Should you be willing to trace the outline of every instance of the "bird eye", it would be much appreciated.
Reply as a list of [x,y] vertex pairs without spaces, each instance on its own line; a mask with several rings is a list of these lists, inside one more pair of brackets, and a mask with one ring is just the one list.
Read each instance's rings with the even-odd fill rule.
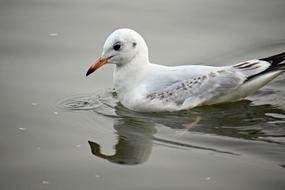
[[116,52],[117,51],[121,48],[121,44],[118,43],[114,45],[113,48]]

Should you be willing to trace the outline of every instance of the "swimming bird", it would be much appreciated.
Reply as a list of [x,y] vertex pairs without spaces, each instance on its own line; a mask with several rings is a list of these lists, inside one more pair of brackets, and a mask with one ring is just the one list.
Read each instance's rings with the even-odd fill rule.
[[220,103],[238,101],[253,93],[285,71],[285,52],[280,54],[264,58],[251,60],[235,64],[235,65],[217,67],[215,66],[194,65],[174,66],[166,66],[155,64],[149,62],[148,48],[145,41],[141,35],[132,29],[122,28],[115,31],[109,35],[105,42],[101,56],[96,63],[92,65],[87,72],[86,76],[92,73],[100,67],[106,64],[114,64],[115,68],[113,74],[113,82],[119,101],[126,107],[132,110],[144,112],[174,111],[190,109],[199,106],[216,104]]

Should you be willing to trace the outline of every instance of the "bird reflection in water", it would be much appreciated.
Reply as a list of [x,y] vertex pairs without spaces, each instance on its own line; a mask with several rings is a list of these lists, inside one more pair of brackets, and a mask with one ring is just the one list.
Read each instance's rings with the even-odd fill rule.
[[[188,135],[190,131],[201,134],[214,134],[220,136],[224,136],[241,139],[264,141],[271,142],[270,137],[281,137],[285,135],[285,128],[279,126],[284,125],[285,117],[277,117],[285,115],[284,110],[269,104],[265,105],[253,105],[251,101],[246,100],[238,102],[213,106],[201,107],[186,111],[177,112],[155,113],[141,113],[130,111],[119,104],[115,106],[107,106],[104,104],[105,107],[96,107],[93,111],[102,116],[113,118],[113,127],[117,135],[118,141],[115,147],[115,152],[112,156],[102,153],[100,145],[94,141],[89,141],[92,153],[99,158],[105,159],[113,163],[129,165],[134,165],[146,162],[150,156],[154,142],[156,143],[178,147],[199,149],[213,152],[237,155],[237,153],[229,152],[222,150],[218,150],[208,146],[198,146],[189,144],[190,142],[186,142],[178,136]],[[174,138],[169,139],[169,134],[157,134],[157,129],[168,128],[172,129]]]
[[119,119],[115,120],[114,125],[114,129],[116,130],[118,138],[118,142],[115,146],[115,153],[112,155],[107,155],[102,153],[101,150],[100,145],[95,142],[89,141],[90,148],[92,153],[96,156],[114,163],[129,165],[134,165],[142,163],[146,161],[149,157],[152,149],[153,143],[152,139],[156,131],[152,123],[149,123],[132,119],[122,118],[124,119]]

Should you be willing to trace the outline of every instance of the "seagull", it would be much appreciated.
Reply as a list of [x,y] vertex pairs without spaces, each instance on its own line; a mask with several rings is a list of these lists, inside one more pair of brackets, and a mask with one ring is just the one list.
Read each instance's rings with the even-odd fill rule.
[[148,52],[148,48],[145,41],[141,35],[132,29],[122,28],[116,30],[108,36],[104,44],[101,56],[95,64],[91,65],[85,76],[87,76],[105,64],[114,64],[115,68],[113,74],[113,83],[120,103],[129,109],[136,111],[143,112],[177,111],[190,109],[199,106],[216,104],[236,101],[240,100],[253,93],[281,74],[285,71],[285,52],[280,54],[264,58],[251,60],[228,66],[222,66],[218,67],[214,66],[194,65],[172,66],[166,66],[150,63]]

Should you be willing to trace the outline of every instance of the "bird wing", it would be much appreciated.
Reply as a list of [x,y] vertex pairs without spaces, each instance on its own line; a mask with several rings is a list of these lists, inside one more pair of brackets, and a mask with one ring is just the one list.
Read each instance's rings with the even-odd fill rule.
[[265,71],[270,68],[271,64],[268,62],[263,60],[253,59],[255,60],[251,60],[239,63],[232,66],[231,69],[236,72],[238,72],[244,75],[249,79],[254,76],[259,74]]
[[232,69],[237,72],[239,72],[243,74],[247,77],[247,81],[258,78],[259,77],[266,74],[275,72],[280,73],[284,72],[285,70],[285,52],[270,57],[259,59],[250,60],[245,62],[240,63],[232,66]]
[[184,67],[179,70],[179,74],[184,73],[184,75],[179,77],[178,73],[176,78],[181,78],[181,80],[168,80],[164,81],[165,84],[162,89],[153,90],[151,93],[147,94],[147,98],[154,101],[159,100],[165,103],[169,102],[187,108],[194,107],[198,105],[213,104],[223,102],[238,100],[252,93],[263,86],[277,76],[285,71],[285,52],[268,58],[256,59],[243,62],[231,66],[223,67],[204,67],[200,66]]
[[182,81],[176,82],[166,87],[162,90],[159,90],[148,94],[147,98],[151,100],[160,100],[164,102],[174,102],[178,105],[183,105],[186,101],[188,105],[189,104],[193,104],[193,106],[213,100],[217,101],[219,98],[224,96],[230,93],[241,86],[246,79],[244,75],[231,69],[231,67],[224,67],[219,70],[207,71],[206,73],[195,75],[196,76]]

